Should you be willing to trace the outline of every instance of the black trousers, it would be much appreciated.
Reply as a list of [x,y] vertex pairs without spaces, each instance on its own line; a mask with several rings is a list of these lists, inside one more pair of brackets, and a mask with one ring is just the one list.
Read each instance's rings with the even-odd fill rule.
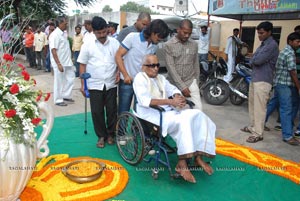
[[30,67],[32,68],[36,67],[36,63],[35,59],[36,61],[35,52],[33,51],[33,47],[25,47],[25,51]]
[[117,118],[117,87],[107,90],[106,91],[105,85],[103,89],[104,90],[89,90],[90,96],[90,103],[93,123],[95,132],[98,137],[98,138],[103,137],[108,138],[106,137],[110,136],[114,137]]

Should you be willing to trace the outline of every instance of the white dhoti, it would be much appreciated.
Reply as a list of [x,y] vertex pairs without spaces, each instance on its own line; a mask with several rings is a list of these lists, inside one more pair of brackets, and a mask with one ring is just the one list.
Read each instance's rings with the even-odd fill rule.
[[163,122],[162,131],[164,137],[168,133],[176,143],[178,149],[177,154],[179,155],[190,154],[198,151],[206,153],[211,155],[215,155],[215,136],[216,126],[211,119],[198,109],[186,109],[178,112],[173,110],[163,113]]
[[64,72],[61,72],[57,69],[59,68],[54,68],[54,85],[53,94],[54,104],[63,102],[64,97],[65,98],[70,99],[72,98],[72,92],[74,84],[75,75],[74,66],[66,66],[68,67],[64,67]]

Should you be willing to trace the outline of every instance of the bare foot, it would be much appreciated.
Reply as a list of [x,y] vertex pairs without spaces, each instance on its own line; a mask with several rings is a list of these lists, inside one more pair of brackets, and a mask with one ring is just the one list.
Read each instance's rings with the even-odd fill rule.
[[185,180],[192,183],[196,183],[196,181],[194,177],[189,170],[185,160],[180,160],[176,166],[175,171],[176,169],[176,172],[182,176],[184,180]]
[[201,159],[201,156],[197,156],[196,158],[195,156],[195,164],[198,166],[202,167],[205,172],[209,175],[212,175],[213,174],[213,170],[211,166]]

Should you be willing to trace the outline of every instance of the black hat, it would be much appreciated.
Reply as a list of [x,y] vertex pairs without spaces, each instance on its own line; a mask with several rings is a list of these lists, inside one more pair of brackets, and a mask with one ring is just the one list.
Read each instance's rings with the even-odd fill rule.
[[109,20],[108,25],[108,27],[113,27],[117,30],[119,24],[114,22],[110,22]]

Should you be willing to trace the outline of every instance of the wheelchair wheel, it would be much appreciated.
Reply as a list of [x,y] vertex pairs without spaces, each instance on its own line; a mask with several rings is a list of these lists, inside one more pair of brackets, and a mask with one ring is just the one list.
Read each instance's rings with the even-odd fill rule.
[[145,141],[143,129],[140,122],[139,121],[136,116],[135,116],[131,113],[127,112],[123,112],[118,118],[116,128],[116,140],[118,149],[121,156],[126,162],[132,165],[138,164],[143,158],[144,154],[144,151]]

